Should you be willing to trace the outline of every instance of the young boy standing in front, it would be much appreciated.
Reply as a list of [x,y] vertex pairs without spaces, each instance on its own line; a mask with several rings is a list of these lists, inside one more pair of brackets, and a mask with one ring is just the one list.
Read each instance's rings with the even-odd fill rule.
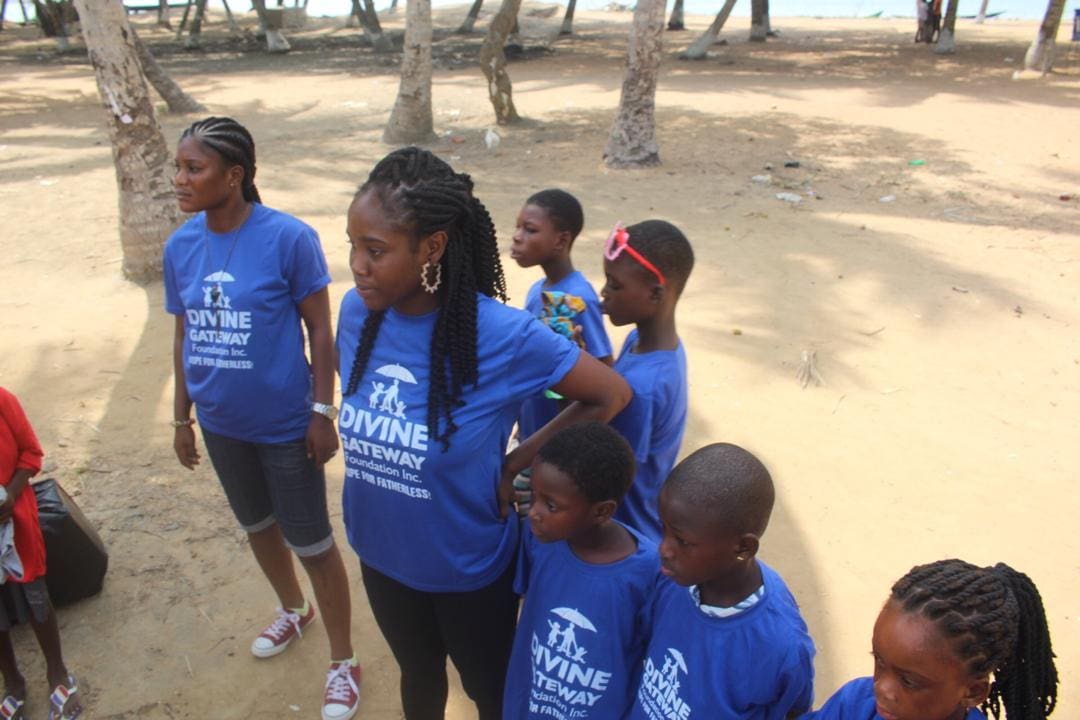
[[812,700],[814,646],[794,598],[778,574],[755,557],[774,503],[774,488],[768,471],[752,453],[731,444],[712,444],[692,453],[676,467],[664,484],[659,503],[664,532],[660,549],[661,571],[668,579],[660,581],[651,606],[652,631],[630,720],[721,718],[728,720],[786,720],[809,710]]
[[[566,304],[579,304],[582,309],[569,321],[579,329],[575,336],[588,353],[607,363],[611,363],[612,349],[604,327],[599,300],[592,286],[582,273],[574,268],[570,255],[574,241],[583,228],[584,218],[582,207],[574,196],[560,189],[546,189],[529,197],[518,216],[510,254],[520,267],[542,266],[545,276],[530,287],[523,308],[539,319],[544,313],[544,295],[572,299]],[[524,440],[556,416],[561,409],[557,400],[551,397],[539,396],[524,402],[519,419],[519,436]]]
[[509,719],[554,718],[558,720],[622,720],[629,708],[647,634],[647,604],[658,578],[656,545],[611,518],[634,476],[634,458],[628,445],[612,428],[596,422],[576,425],[555,435],[537,454],[532,473],[533,499],[517,572],[516,589],[526,595],[508,668],[502,717]]
[[677,227],[662,220],[649,220],[626,228],[616,225],[604,249],[604,267],[606,283],[602,291],[602,308],[615,326],[635,325],[625,342],[614,367],[627,381],[634,393],[632,401],[611,423],[628,441],[635,452],[637,471],[633,485],[615,517],[659,543],[661,532],[656,502],[662,483],[674,465],[682,441],[687,415],[687,365],[685,351],[676,331],[675,309],[694,264],[693,251],[687,239]]

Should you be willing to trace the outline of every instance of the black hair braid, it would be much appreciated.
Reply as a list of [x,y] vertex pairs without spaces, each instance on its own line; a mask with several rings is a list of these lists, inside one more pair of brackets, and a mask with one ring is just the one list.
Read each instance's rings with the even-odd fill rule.
[[385,311],[369,313],[366,317],[360,335],[357,352],[353,362],[344,395],[349,396],[356,392],[374,345],[374,340],[385,316]]
[[[444,161],[428,151],[410,147],[392,152],[377,164],[356,196],[374,191],[391,220],[408,230],[416,248],[420,239],[438,231],[446,232],[447,243],[440,262],[442,283],[439,293],[439,309],[431,339],[427,418],[429,436],[448,448],[450,438],[457,429],[452,412],[462,404],[461,396],[465,388],[478,383],[477,326],[477,292],[506,301],[506,285],[499,257],[494,225],[485,207],[472,195],[473,183],[469,175],[457,173]],[[379,323],[369,315],[362,331],[345,395],[353,393],[363,374],[377,338]]]
[[950,642],[954,651],[973,676],[995,676],[983,709],[1000,719],[1003,707],[1008,720],[1044,720],[1056,706],[1057,673],[1044,610],[1038,590],[1028,577],[1003,564],[990,568],[980,568],[964,561],[952,559],[915,567],[892,587],[892,598],[907,612],[918,612],[932,621]]
[[227,165],[240,165],[245,173],[241,186],[244,200],[248,202],[262,202],[254,181],[256,171],[255,144],[252,136],[246,128],[234,119],[226,117],[210,117],[194,123],[182,133],[181,138],[194,137],[206,147],[221,156]]

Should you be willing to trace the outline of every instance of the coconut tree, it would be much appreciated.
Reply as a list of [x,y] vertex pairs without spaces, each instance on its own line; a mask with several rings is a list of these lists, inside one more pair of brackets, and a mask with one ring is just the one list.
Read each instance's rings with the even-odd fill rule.
[[[271,22],[267,13],[265,0],[252,0],[253,5],[259,20],[260,30],[264,31],[267,45],[268,52],[273,53],[285,53],[290,51],[291,47],[277,23]],[[205,3],[205,0],[200,1]]]
[[400,81],[397,98],[383,136],[383,141],[392,144],[425,143],[434,140],[432,102],[432,24],[430,0],[407,0],[406,23]]
[[474,1],[461,25],[456,32],[459,34],[471,34],[473,30],[483,4],[483,0],[474,0]]
[[352,0],[352,12],[349,18],[350,23],[355,16],[376,53],[392,52],[394,48],[392,42],[382,29],[375,10],[373,0],[366,0],[362,7],[359,0]]
[[121,0],[75,0],[88,53],[105,111],[105,120],[110,138],[118,186],[120,238],[123,255],[123,272],[130,280],[145,281],[161,277],[163,244],[178,223],[179,213],[173,194],[171,166],[172,157],[156,118],[150,96],[140,65],[133,35]]
[[511,81],[506,71],[506,57],[503,49],[506,43],[507,38],[515,26],[517,14],[521,5],[521,0],[503,0],[499,10],[490,23],[488,33],[482,46],[480,56],[480,66],[488,83],[489,97],[495,111],[496,121],[500,126],[520,120],[513,103]]
[[951,54],[955,52],[955,27],[957,15],[958,0],[949,0],[946,10],[939,36],[934,52],[938,54]]
[[1039,27],[1035,38],[1025,56],[1025,69],[1047,73],[1052,69],[1056,45],[1056,40],[1066,0],[1050,0],[1043,20]]
[[668,31],[681,31],[685,29],[684,18],[684,0],[675,0],[674,6],[669,19],[667,27]]
[[985,20],[988,8],[989,0],[982,0],[979,11],[976,16],[975,23],[978,24],[983,24]]
[[770,33],[770,26],[768,0],[751,0],[751,26],[749,40],[757,42],[765,42]]
[[627,60],[618,108],[604,154],[605,163],[611,167],[642,167],[660,164],[658,145],[655,136],[655,96],[661,58],[665,8],[665,0],[637,0],[628,41]]
[[145,77],[165,101],[170,112],[183,114],[183,113],[206,112],[206,108],[182,90],[160,66],[143,41],[132,27],[134,45]]
[[685,59],[705,59],[708,50],[716,41],[719,33],[730,15],[737,0],[726,0],[710,27],[680,56]]

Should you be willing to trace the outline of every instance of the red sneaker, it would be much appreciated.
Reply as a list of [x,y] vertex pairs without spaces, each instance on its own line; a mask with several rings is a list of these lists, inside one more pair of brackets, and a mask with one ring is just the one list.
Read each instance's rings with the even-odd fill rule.
[[359,704],[361,669],[359,665],[353,666],[350,661],[332,663],[328,673],[321,715],[322,720],[348,720],[356,714]]
[[315,620],[315,607],[311,603],[308,613],[302,616],[294,612],[287,611],[280,608],[277,610],[278,616],[253,642],[251,646],[251,653],[258,658],[268,658],[283,652],[294,637],[302,636],[302,630]]

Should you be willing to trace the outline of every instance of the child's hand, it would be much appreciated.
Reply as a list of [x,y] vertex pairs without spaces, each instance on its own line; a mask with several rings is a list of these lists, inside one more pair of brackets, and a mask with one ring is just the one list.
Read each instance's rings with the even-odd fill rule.
[[320,465],[325,464],[336,454],[339,444],[334,422],[321,414],[313,412],[306,435],[307,456]]
[[4,523],[10,520],[12,516],[15,500],[15,496],[11,494],[6,494],[4,501],[0,505],[0,524]]
[[528,463],[523,463],[517,447],[506,454],[497,491],[497,500],[501,518],[506,519],[510,509],[514,505],[515,495],[514,480],[522,470],[528,467]]
[[174,450],[181,465],[192,471],[199,462],[200,458],[196,445],[194,431],[191,425],[183,425],[175,428],[174,439]]

